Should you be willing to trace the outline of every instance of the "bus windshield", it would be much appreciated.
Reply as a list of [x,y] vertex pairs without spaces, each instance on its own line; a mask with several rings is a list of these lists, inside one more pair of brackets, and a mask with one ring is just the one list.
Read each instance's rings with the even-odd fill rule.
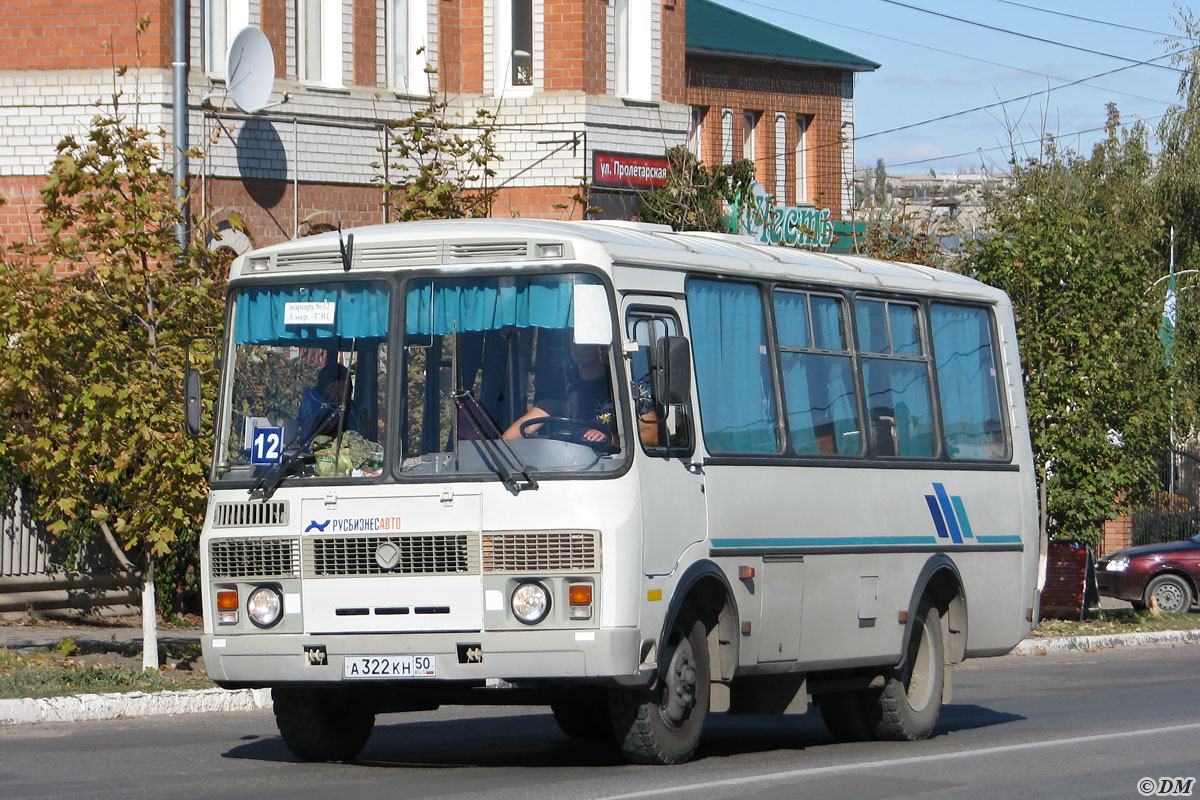
[[[215,473],[218,478],[267,481],[272,488],[285,478],[384,479],[387,473],[404,479],[447,474],[498,477],[516,488],[536,488],[535,473],[612,470],[620,465],[623,451],[614,395],[611,313],[603,286],[593,275],[556,275],[413,279],[406,284],[402,294],[403,332],[391,330],[394,291],[390,282],[378,280],[276,284],[240,288],[233,294],[231,360],[232,386],[224,411]],[[388,432],[389,419],[400,423],[394,433]]]
[[406,287],[403,382],[402,472],[409,474],[506,472],[605,471],[620,465],[623,440],[614,398],[611,315],[604,289],[595,277],[579,274],[445,278],[410,281]]

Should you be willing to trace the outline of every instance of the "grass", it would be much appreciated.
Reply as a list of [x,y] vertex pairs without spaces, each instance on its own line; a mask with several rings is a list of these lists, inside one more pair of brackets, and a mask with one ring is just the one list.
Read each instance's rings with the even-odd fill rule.
[[1082,621],[1044,619],[1030,635],[1035,637],[1079,636],[1198,629],[1200,625],[1200,613],[1182,614],[1163,614],[1155,615],[1148,611],[1135,611],[1131,609],[1100,611]]
[[157,671],[140,669],[140,649],[134,646],[122,650],[109,647],[91,652],[82,651],[71,637],[66,637],[56,645],[35,651],[14,651],[0,648],[0,698],[41,698],[76,694],[208,688],[214,686],[201,669],[192,668],[199,654],[199,645],[173,646],[167,648],[165,663],[175,665]]

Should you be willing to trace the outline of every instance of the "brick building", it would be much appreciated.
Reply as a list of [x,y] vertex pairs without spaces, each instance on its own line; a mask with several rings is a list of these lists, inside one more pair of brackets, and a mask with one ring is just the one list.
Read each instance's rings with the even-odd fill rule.
[[[381,188],[385,121],[406,117],[435,88],[465,119],[480,107],[497,113],[501,153],[494,216],[569,217],[584,213],[572,199],[584,179],[592,181],[591,201],[605,217],[636,213],[636,191],[658,180],[664,149],[689,142],[707,162],[752,155],[763,185],[787,204],[816,203],[840,220],[851,201],[854,75],[879,65],[705,0],[193,0],[189,5],[189,144],[205,154],[189,164],[193,209],[217,221],[236,210],[246,223],[246,234],[227,233],[226,243],[239,251],[341,224],[347,226],[385,221]],[[98,101],[109,101],[117,88],[145,127],[170,131],[172,118],[172,0],[78,0],[68,6],[49,0],[14,0],[0,35],[0,175],[0,236],[26,236],[36,222],[37,193],[61,137],[84,132]],[[259,27],[272,45],[275,81],[270,105],[252,115],[237,110],[226,91],[224,55],[235,34],[247,24]],[[148,15],[150,25],[135,37],[136,14]],[[122,78],[114,78],[114,66],[131,67]]]

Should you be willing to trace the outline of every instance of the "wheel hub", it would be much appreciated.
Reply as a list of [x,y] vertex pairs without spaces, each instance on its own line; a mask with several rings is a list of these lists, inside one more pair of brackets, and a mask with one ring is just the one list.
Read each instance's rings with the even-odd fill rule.
[[676,727],[682,726],[696,702],[696,672],[691,644],[687,639],[683,639],[676,648],[671,658],[665,678],[662,702],[662,715],[667,722]]

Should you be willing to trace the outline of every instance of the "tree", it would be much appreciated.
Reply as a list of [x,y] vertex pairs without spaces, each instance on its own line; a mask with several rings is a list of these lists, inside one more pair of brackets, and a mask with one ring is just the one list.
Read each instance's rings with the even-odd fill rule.
[[145,667],[158,668],[155,610],[156,567],[173,553],[194,555],[205,506],[208,442],[188,438],[183,431],[181,394],[185,349],[193,336],[216,336],[222,320],[225,262],[198,243],[182,251],[174,236],[180,218],[171,175],[163,169],[163,133],[151,135],[126,118],[115,91],[110,109],[96,116],[85,138],[63,138],[41,194],[45,240],[38,248],[9,252],[0,281],[0,347],[0,458],[12,464],[33,490],[34,512],[52,535],[76,543],[100,535],[128,571],[141,579]]
[[495,145],[496,123],[494,115],[486,109],[477,109],[469,121],[457,122],[451,119],[451,106],[445,98],[433,90],[427,103],[406,118],[388,123],[389,140],[383,149],[389,168],[381,180],[386,201],[399,221],[483,217],[488,215],[498,190],[487,182],[497,174],[493,165],[502,159]]
[[879,157],[875,170],[874,185],[874,201],[877,206],[884,207],[887,203],[887,172],[884,159]]
[[1048,496],[1046,519],[1050,533],[1097,543],[1103,521],[1148,488],[1155,450],[1166,440],[1168,413],[1161,349],[1156,332],[1162,302],[1148,297],[1145,290],[1160,274],[1161,221],[1149,192],[1152,171],[1145,127],[1122,130],[1115,106],[1110,105],[1106,137],[1087,158],[1060,148],[1049,138],[1041,157],[1012,160],[1012,186],[990,198],[988,210],[993,234],[972,244],[971,259],[980,279],[1005,290],[1012,298],[1020,339],[1030,428],[1039,480],[1045,482]]
[[640,221],[670,225],[676,231],[697,231],[730,232],[727,208],[752,195],[751,188],[754,178],[754,163],[746,159],[711,167],[700,162],[699,158],[684,145],[667,149],[668,172],[665,184],[643,195],[639,215]]

